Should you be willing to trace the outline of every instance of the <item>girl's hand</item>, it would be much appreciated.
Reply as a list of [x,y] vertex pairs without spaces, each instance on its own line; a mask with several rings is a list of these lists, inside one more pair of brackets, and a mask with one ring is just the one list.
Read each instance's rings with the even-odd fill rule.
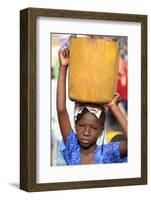
[[115,93],[114,97],[108,104],[107,102],[107,107],[109,108],[113,108],[112,107],[117,105],[121,100],[121,98],[119,94],[117,93]]
[[59,50],[59,56],[60,66],[67,67],[69,63],[69,50],[66,48],[67,49]]

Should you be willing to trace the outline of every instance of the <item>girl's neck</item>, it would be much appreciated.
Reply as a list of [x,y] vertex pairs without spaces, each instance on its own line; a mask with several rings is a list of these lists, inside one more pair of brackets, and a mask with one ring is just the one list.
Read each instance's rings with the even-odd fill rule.
[[86,148],[81,147],[81,153],[87,154],[90,153],[94,153],[96,149],[97,144],[96,146],[96,144],[90,147]]
[[95,162],[94,161],[96,145],[94,145],[88,148],[82,148],[81,146],[80,160],[80,164],[94,164]]

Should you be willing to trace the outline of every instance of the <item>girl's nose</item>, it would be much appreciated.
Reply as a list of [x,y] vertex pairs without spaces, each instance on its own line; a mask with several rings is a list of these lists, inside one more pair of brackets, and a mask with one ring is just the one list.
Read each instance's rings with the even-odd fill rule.
[[84,133],[84,135],[88,136],[89,135],[90,135],[89,131],[89,127],[86,127]]

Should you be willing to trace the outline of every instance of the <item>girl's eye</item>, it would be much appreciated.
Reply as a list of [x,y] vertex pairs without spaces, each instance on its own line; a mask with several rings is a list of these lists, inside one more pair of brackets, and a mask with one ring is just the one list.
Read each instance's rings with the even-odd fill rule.
[[92,127],[93,130],[97,130],[97,128],[96,127]]
[[84,125],[83,124],[79,124],[80,127],[84,127]]

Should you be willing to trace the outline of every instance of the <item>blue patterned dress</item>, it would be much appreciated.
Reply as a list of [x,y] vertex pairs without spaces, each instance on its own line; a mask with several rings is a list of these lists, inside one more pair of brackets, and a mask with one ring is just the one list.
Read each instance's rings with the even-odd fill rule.
[[[123,158],[123,160],[120,156],[119,147],[120,142],[111,142],[111,143],[100,145],[102,146],[97,146],[94,157],[94,164],[98,164],[115,163],[120,163],[127,162],[127,157]],[[71,130],[67,138],[66,145],[65,145],[63,141],[61,143],[59,149],[67,165],[80,165],[80,145],[77,139],[77,136],[75,132],[71,129]]]

